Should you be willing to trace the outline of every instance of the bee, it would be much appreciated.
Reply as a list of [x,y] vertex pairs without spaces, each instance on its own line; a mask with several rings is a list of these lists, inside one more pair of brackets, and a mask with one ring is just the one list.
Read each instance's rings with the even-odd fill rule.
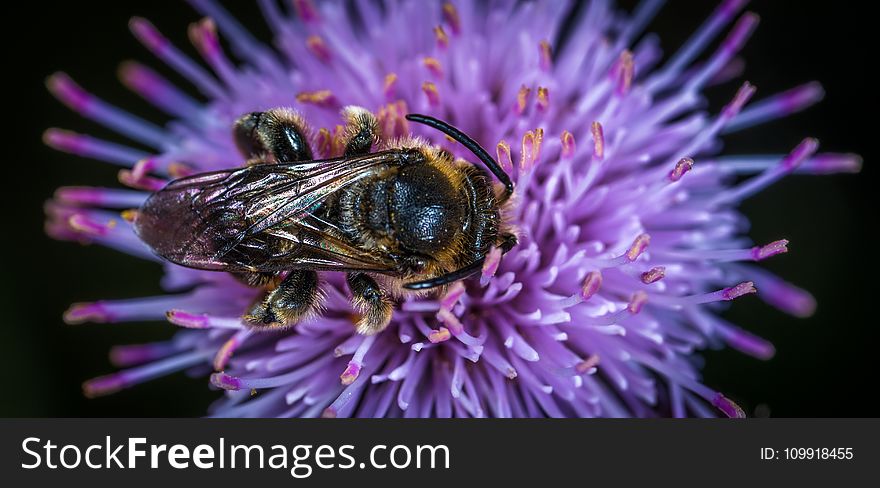
[[344,272],[358,316],[356,327],[360,334],[376,334],[390,323],[394,301],[409,293],[425,294],[442,290],[452,283],[479,273],[491,248],[498,246],[504,254],[518,243],[503,209],[514,191],[510,177],[478,143],[451,125],[426,115],[408,114],[406,119],[439,130],[471,151],[498,180],[496,184],[484,169],[415,137],[381,142],[376,117],[365,108],[345,107],[344,153],[339,157],[316,160],[308,143],[310,132],[303,118],[289,108],[249,113],[237,119],[233,131],[234,143],[247,159],[247,166],[192,175],[172,181],[145,201],[133,220],[136,233],[158,256],[185,267],[232,273],[248,285],[267,289],[243,317],[252,327],[270,329],[289,327],[320,309],[321,296],[318,271]]

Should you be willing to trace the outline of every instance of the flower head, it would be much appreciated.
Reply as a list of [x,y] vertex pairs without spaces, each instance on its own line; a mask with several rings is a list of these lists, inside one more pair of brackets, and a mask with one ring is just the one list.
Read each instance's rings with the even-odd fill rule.
[[[165,264],[164,296],[73,305],[64,316],[67,323],[166,320],[183,329],[167,342],[115,347],[110,356],[122,371],[84,383],[86,395],[106,394],[177,370],[213,370],[209,382],[225,393],[209,412],[218,416],[556,416],[743,415],[733,402],[700,382],[693,351],[721,342],[759,358],[773,356],[773,346],[717,316],[728,302],[751,294],[794,315],[808,316],[815,307],[813,297],[754,265],[789,249],[787,240],[755,245],[744,236],[747,220],[736,209],[740,202],[788,174],[859,170],[859,158],[849,154],[817,154],[818,141],[808,138],[785,156],[719,155],[719,136],[800,110],[822,98],[822,88],[813,82],[750,104],[756,88],[744,82],[717,114],[702,111],[702,88],[738,75],[735,57],[759,21],[753,13],[741,14],[744,0],[726,0],[680,49],[662,64],[657,38],[641,34],[661,2],[645,1],[629,16],[600,0],[581,5],[552,1],[426,3],[400,0],[385,8],[365,2],[258,2],[274,35],[272,48],[255,38],[214,0],[190,0],[206,18],[190,26],[189,36],[203,60],[191,59],[144,19],[131,20],[132,32],[154,55],[190,81],[209,101],[200,103],[142,64],[128,62],[119,71],[124,84],[167,113],[173,121],[160,128],[102,100],[60,73],[47,80],[52,93],[75,111],[152,150],[148,153],[122,144],[55,129],[45,132],[46,143],[58,149],[120,165],[119,181],[133,189],[62,187],[48,206],[48,232],[55,238],[99,243],[148,260],[160,261],[133,235],[130,212],[173,177],[242,165],[230,132],[234,120],[246,112],[294,106],[317,129],[311,142],[320,158],[340,154],[340,108],[356,104],[376,112],[385,139],[417,134],[467,159],[461,146],[408,123],[406,113],[427,113],[449,121],[494,152],[516,183],[511,217],[520,232],[519,245],[505,255],[490,252],[479,278],[456,283],[444,296],[402,299],[387,330],[373,337],[356,334],[347,288],[338,273],[325,273],[326,312],[281,333],[252,330],[240,317],[259,293],[226,275]],[[694,61],[727,31],[706,61]],[[231,54],[218,40],[225,35]]]

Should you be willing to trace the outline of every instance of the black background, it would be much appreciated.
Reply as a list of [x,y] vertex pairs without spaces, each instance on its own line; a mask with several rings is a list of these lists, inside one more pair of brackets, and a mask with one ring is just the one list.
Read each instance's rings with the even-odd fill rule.
[[[57,70],[65,70],[90,91],[154,122],[164,122],[162,115],[116,82],[115,69],[125,59],[137,59],[178,80],[130,36],[126,23],[132,14],[148,17],[179,46],[189,49],[184,29],[199,16],[184,3],[167,1],[83,2],[41,0],[5,6],[2,162],[3,260],[0,299],[1,416],[198,416],[216,394],[208,390],[206,379],[175,375],[105,398],[87,400],[80,395],[82,380],[112,371],[106,353],[113,344],[144,342],[171,336],[173,325],[161,323],[63,325],[60,316],[70,302],[158,294],[159,267],[97,246],[52,241],[43,234],[43,204],[57,186],[79,184],[116,186],[116,167],[48,150],[40,141],[42,131],[50,125],[114,139],[110,133],[68,111],[44,90],[44,77]],[[869,240],[868,228],[876,224],[875,164],[877,85],[869,71],[876,56],[876,44],[868,44],[869,32],[878,28],[860,2],[754,1],[751,6],[763,20],[743,53],[747,61],[745,77],[759,88],[758,98],[816,78],[828,91],[824,103],[804,113],[726,138],[731,153],[785,152],[807,135],[819,137],[824,151],[859,152],[866,160],[861,175],[791,176],[746,203],[743,208],[754,224],[750,234],[759,243],[784,237],[791,240],[791,253],[768,261],[765,266],[813,292],[820,303],[816,314],[808,319],[793,319],[750,296],[738,301],[726,317],[776,344],[777,357],[766,363],[730,350],[706,352],[705,382],[739,402],[750,415],[795,416],[877,416],[877,408],[869,399],[876,383],[874,353],[878,337],[875,309],[876,240]],[[661,36],[664,52],[671,53],[711,12],[714,2],[672,1],[662,10],[649,29]],[[229,6],[256,35],[267,38],[257,8],[245,1]],[[730,83],[709,90],[710,105],[717,111],[737,87]]]

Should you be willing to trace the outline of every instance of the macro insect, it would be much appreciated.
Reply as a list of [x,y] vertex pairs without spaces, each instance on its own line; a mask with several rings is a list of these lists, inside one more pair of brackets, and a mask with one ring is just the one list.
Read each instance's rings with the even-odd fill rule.
[[374,114],[360,107],[346,107],[342,113],[346,123],[342,156],[316,161],[309,145],[310,129],[296,111],[281,109],[249,113],[238,119],[233,128],[234,141],[248,162],[244,167],[192,175],[173,181],[151,195],[135,215],[135,232],[157,255],[185,267],[230,272],[246,284],[267,290],[243,317],[251,326],[259,328],[287,328],[319,308],[321,297],[318,271],[345,272],[353,303],[360,314],[356,326],[359,333],[374,334],[385,328],[391,319],[394,300],[408,293],[430,293],[479,272],[493,246],[505,253],[518,243],[511,226],[504,218],[504,207],[514,191],[510,177],[478,143],[451,125],[429,116],[409,114],[406,119],[437,129],[470,150],[500,182],[496,184],[484,169],[416,138],[382,141]]

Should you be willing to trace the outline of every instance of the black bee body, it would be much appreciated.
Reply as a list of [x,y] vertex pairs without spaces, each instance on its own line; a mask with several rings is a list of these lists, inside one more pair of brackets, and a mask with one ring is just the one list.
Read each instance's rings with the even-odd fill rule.
[[150,197],[138,212],[134,225],[139,236],[159,255],[178,264],[195,268],[231,272],[252,286],[269,286],[268,294],[244,317],[251,325],[270,328],[291,325],[315,310],[320,294],[316,271],[345,271],[356,307],[362,312],[357,325],[361,333],[376,333],[390,322],[393,297],[409,291],[441,287],[478,272],[493,245],[508,251],[517,242],[503,218],[502,207],[512,189],[509,179],[481,148],[457,130],[431,118],[412,115],[407,118],[439,128],[473,150],[504,183],[506,192],[499,195],[487,172],[463,160],[455,160],[450,153],[414,139],[387,144],[379,151],[369,152],[378,141],[375,118],[366,110],[350,107],[343,112],[348,122],[346,151],[341,157],[316,161],[307,142],[308,129],[296,114],[282,109],[248,114],[238,120],[234,134],[237,145],[250,159],[247,167],[195,175],[174,181]]
[[335,201],[328,203],[328,220],[337,222],[345,236],[365,249],[374,249],[391,257],[396,264],[393,274],[402,279],[439,271],[432,268],[432,261],[438,261],[441,269],[456,269],[485,255],[496,240],[500,223],[500,214],[490,181],[483,172],[470,165],[460,175],[449,176],[450,170],[444,166],[454,164],[450,161],[441,160],[430,163],[419,153],[412,164],[389,168],[341,191]]

